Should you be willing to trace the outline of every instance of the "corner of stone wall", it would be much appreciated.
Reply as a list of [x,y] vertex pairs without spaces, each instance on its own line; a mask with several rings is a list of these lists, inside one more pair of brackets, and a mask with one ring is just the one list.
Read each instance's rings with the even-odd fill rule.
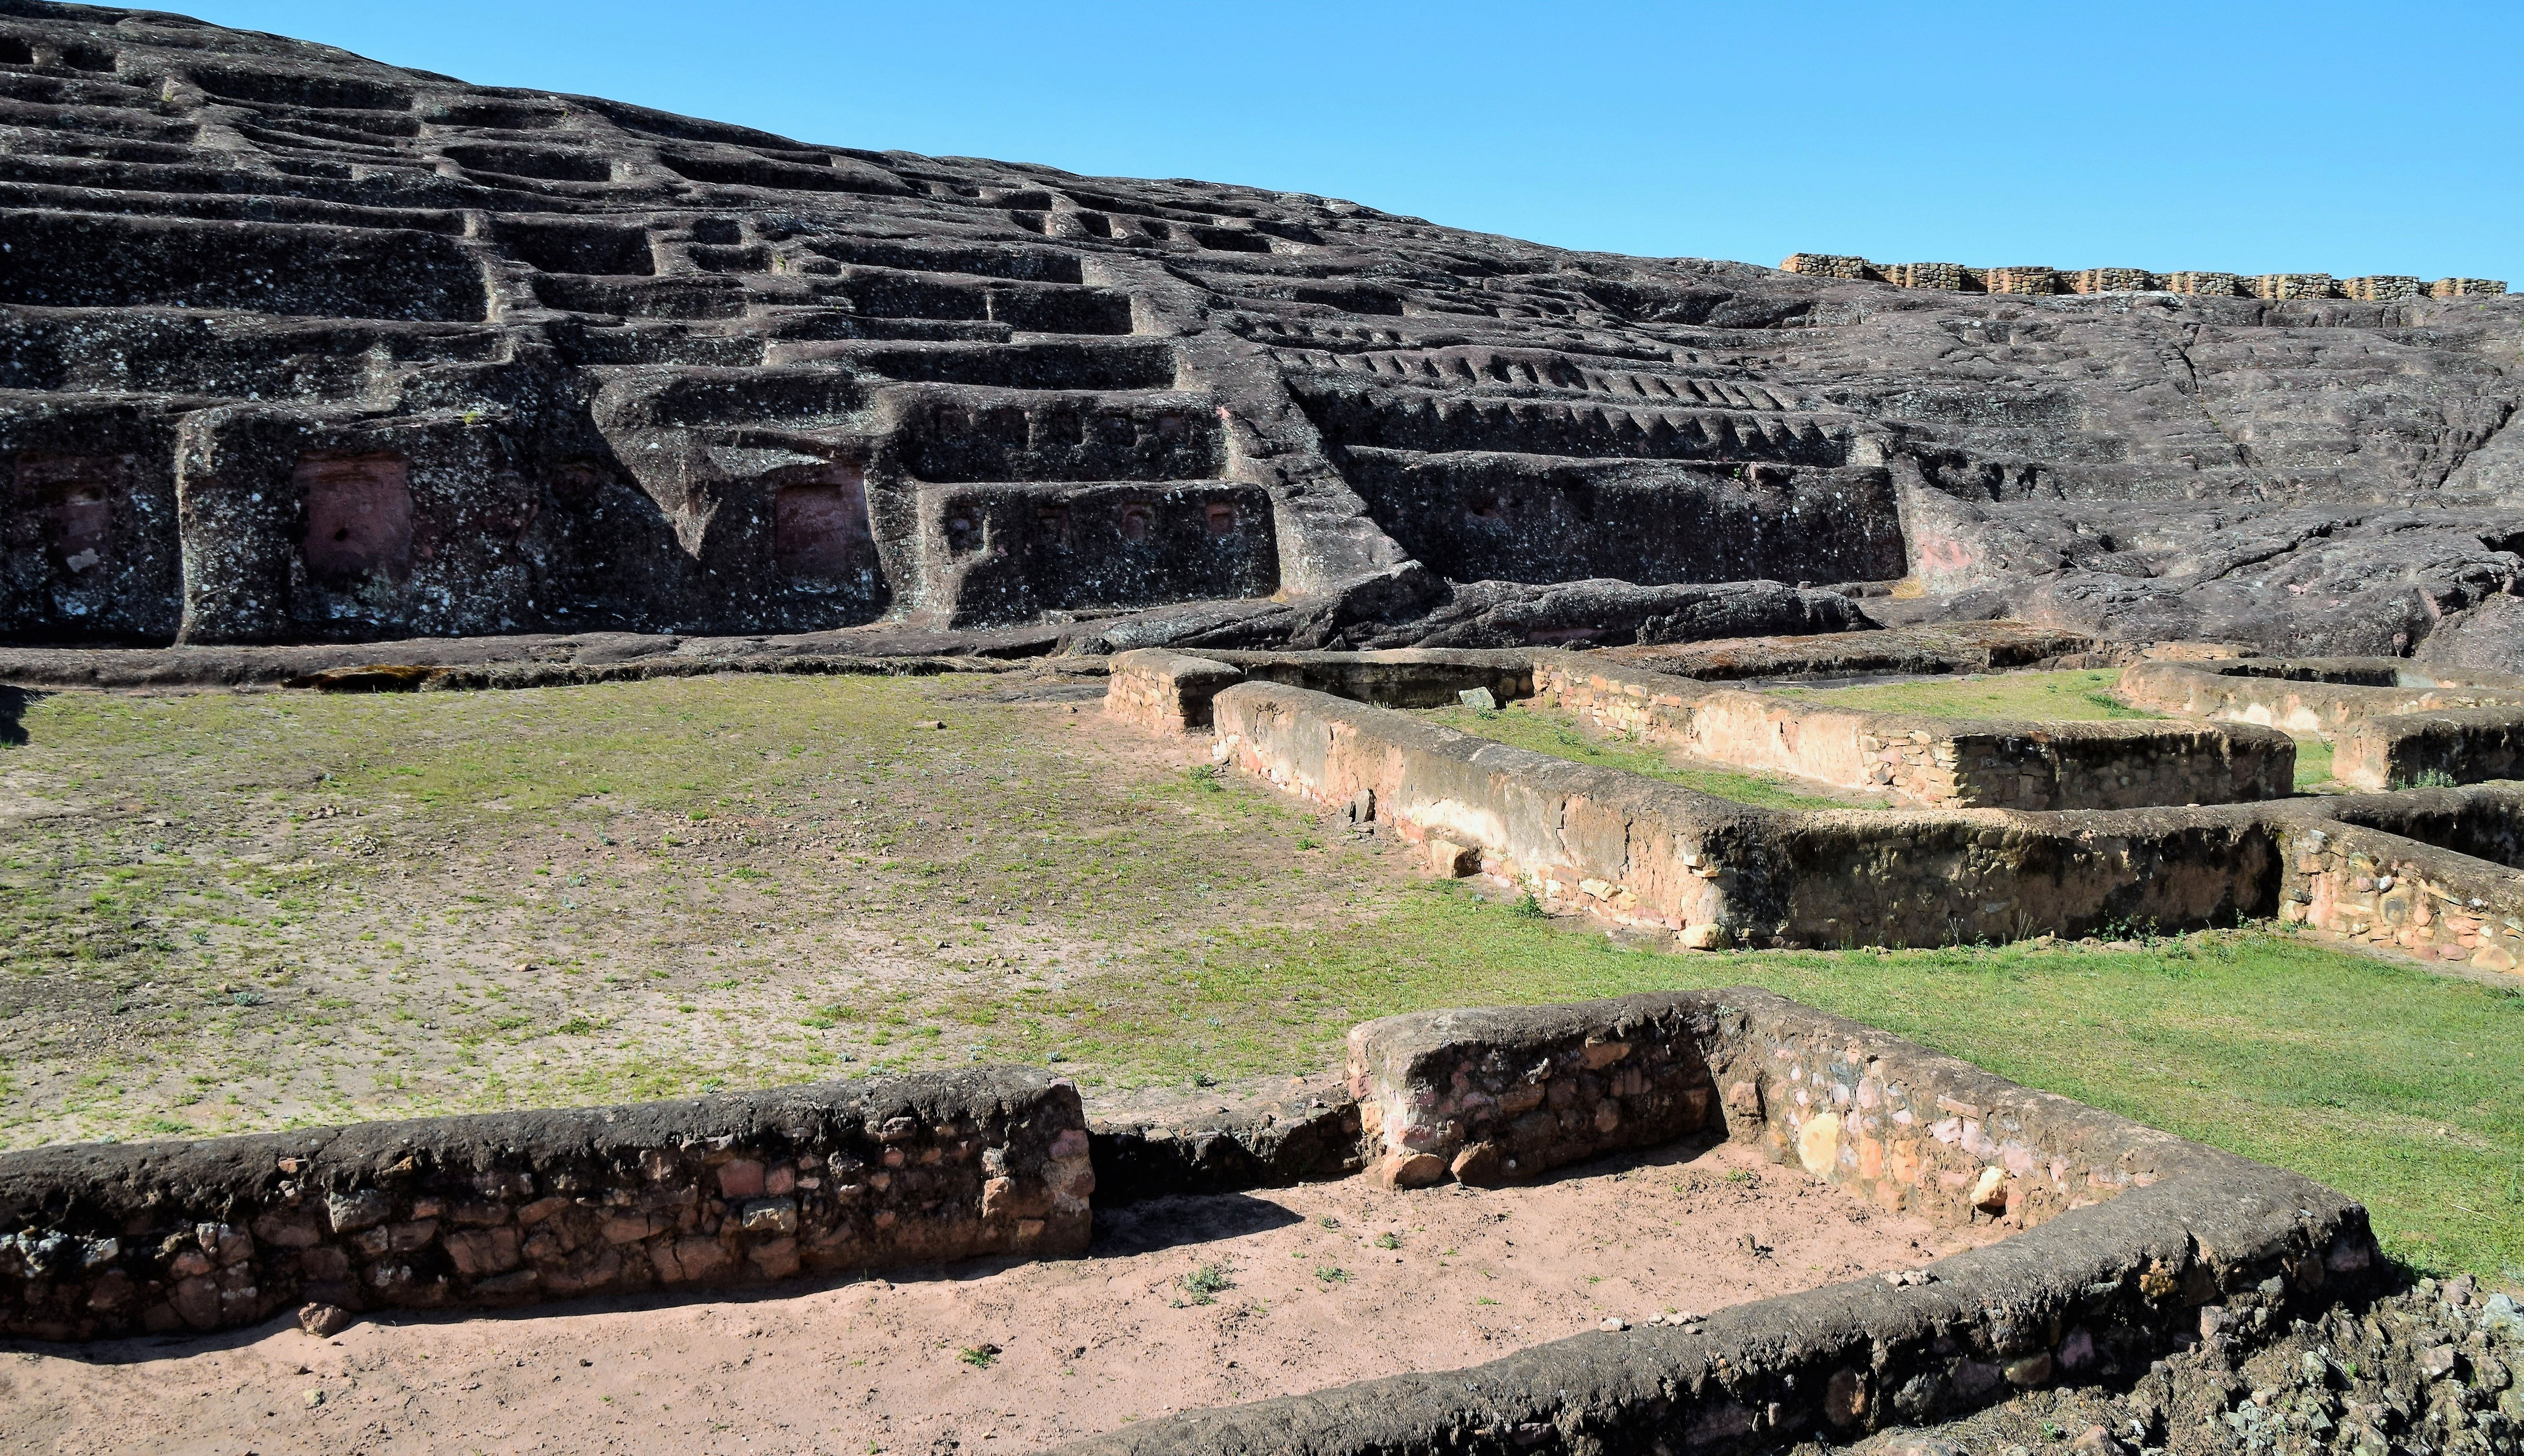
[[1147,731],[1175,735],[1194,734],[1212,727],[1212,704],[1218,693],[1244,680],[1244,671],[1224,661],[1159,649],[1140,649],[1117,654],[1110,659],[1104,710],[1110,716]]

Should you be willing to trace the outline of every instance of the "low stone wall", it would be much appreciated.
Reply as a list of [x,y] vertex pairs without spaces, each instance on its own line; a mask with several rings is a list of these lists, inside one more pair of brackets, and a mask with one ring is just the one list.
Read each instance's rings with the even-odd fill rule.
[[1104,711],[1115,718],[1152,732],[1180,735],[1207,729],[1212,722],[1210,704],[1217,692],[1243,680],[1242,671],[1211,658],[1189,655],[1160,649],[1143,649],[1117,654],[1110,660]]
[[767,1283],[811,1270],[873,1269],[996,1254],[1038,1258],[1085,1252],[1093,1184],[1088,1131],[1075,1087],[1029,1069],[999,1068],[831,1084],[612,1108],[486,1114],[186,1141],[51,1146],[0,1154],[0,1333],[56,1340],[252,1325],[304,1300],[359,1309],[511,1305],[591,1293]]
[[2438,788],[2328,798],[2320,801],[2325,816],[2510,868],[2524,869],[2524,785],[2508,785]]
[[2524,871],[2358,824],[2337,821],[2300,826],[2288,839],[2289,882],[2280,917],[2344,940],[2397,949],[2424,959],[2460,964],[2485,972],[2514,974],[2524,962]]
[[1586,655],[1589,661],[1702,681],[1759,678],[1822,677],[1887,673],[1925,674],[1995,671],[2015,668],[2119,665],[2131,651],[2076,633],[2003,621],[1945,623],[1818,635],[1728,639],[1699,643],[1600,648]]
[[2249,801],[2286,797],[2293,792],[2294,741],[2274,730],[2138,721],[2039,723],[1959,719],[1834,708],[1782,697],[1723,689],[1596,660],[1596,655],[1536,653],[1533,671],[1537,696],[1612,732],[1747,769],[1782,772],[1852,790],[1886,792],[1920,806],[2012,808],[2031,811]]
[[[1407,1376],[1139,1424],[1058,1449],[1076,1456],[1194,1450],[1325,1456],[1577,1451],[1602,1456],[1748,1451],[1946,1418],[2053,1380],[2127,1379],[2204,1329],[2260,1325],[2358,1292],[2378,1262],[2363,1208],[2321,1185],[2026,1089],[1879,1032],[1748,988],[1555,1007],[1429,1013],[1367,1024],[1353,1035],[1351,1063],[1387,1151],[1450,1163],[1474,1154],[1473,1132],[1530,1126],[1537,1160],[1681,1122],[1695,1090],[1726,1134],[1876,1203],[1951,1223],[1997,1220],[2022,1233],[1924,1268],[1730,1307],[1692,1328],[1657,1326],[1575,1335],[1465,1370]],[[1541,1097],[1512,1119],[1500,1107]]]
[[1340,1078],[1271,1078],[1257,1085],[1102,1092],[1090,1107],[1096,1202],[1099,1208],[1166,1195],[1221,1193],[1343,1178],[1361,1171],[1360,1110]]
[[2339,781],[2360,787],[2384,789],[2524,778],[2524,705],[2403,713],[2354,722],[2335,737],[2334,772]]
[[2322,659],[2255,659],[2218,663],[2157,661],[2133,664],[2121,674],[2117,696],[2136,705],[2187,716],[2252,723],[2323,739],[2335,745],[2334,775],[2341,782],[2366,789],[2398,788],[2432,782],[2462,783],[2508,777],[2524,771],[2524,679],[2499,673],[2428,671],[2396,658],[2330,658]]
[[1532,653],[1525,650],[1409,649],[1384,651],[1286,653],[1231,651],[1202,654],[1241,669],[1248,680],[1274,682],[1394,708],[1422,708],[1455,704],[1463,691],[1485,690],[1501,703],[1532,696]]
[[1205,729],[1211,725],[1210,704],[1218,692],[1244,680],[1279,682],[1389,707],[1427,707],[1455,703],[1462,692],[1480,689],[1502,702],[1531,696],[1533,679],[1528,652],[1512,650],[1419,649],[1367,652],[1285,653],[1246,651],[1206,652],[1196,655],[1150,648],[1119,654],[1111,659],[1105,710],[1119,719],[1153,731],[1176,734]]
[[1524,1180],[1604,1152],[1663,1144],[1716,1126],[1715,1091],[1705,1048],[1715,1036],[1715,1012],[1705,997],[1643,995],[1571,1006],[1418,1013],[1372,1021],[1353,1028],[1347,1042],[1348,1092],[1359,1107],[1361,1140],[1374,1157],[1368,1173],[1386,1187],[1425,1187],[1451,1179],[1475,1187]]
[[1790,813],[1757,809],[1632,774],[1506,747],[1396,713],[1302,690],[1249,682],[1220,694],[1215,703],[1221,759],[1327,806],[1364,806],[1410,842],[1440,840],[1478,850],[1480,872],[1529,887],[1546,902],[1675,932],[1685,946],[1756,946],[1939,945],[2150,924],[2168,929],[2272,913],[2279,890],[2276,834],[2248,808],[2063,813],[1845,811]]

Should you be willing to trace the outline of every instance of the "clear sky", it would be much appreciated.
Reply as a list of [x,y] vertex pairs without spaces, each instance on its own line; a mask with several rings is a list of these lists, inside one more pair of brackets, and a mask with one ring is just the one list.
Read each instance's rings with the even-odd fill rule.
[[1267,4],[544,0],[165,0],[208,21],[316,40],[477,82],[594,94],[752,125],[811,142],[1037,162],[1090,174],[1187,176],[1318,194],[1573,248],[1776,262],[1791,251],[1857,253],[1884,262],[2496,276],[2524,289],[2524,3],[1534,3],[1272,0]]

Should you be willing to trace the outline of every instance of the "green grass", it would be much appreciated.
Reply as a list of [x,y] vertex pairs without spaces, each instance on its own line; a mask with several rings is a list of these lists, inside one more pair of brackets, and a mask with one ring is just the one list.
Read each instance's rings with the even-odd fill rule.
[[1455,730],[1578,762],[1629,771],[1744,804],[1776,809],[1839,809],[1873,805],[1806,794],[1784,779],[1770,775],[1675,766],[1656,748],[1589,734],[1556,711],[1524,706],[1484,714],[1469,707],[1445,706],[1414,714]]
[[[2365,1200],[2390,1250],[2420,1265],[2515,1281],[2524,1262],[2524,1110],[2509,1087],[2524,995],[2256,931],[2157,942],[2123,952],[2015,946],[1888,952],[1648,953],[1473,883],[1420,879],[1404,852],[1362,848],[1249,779],[1195,775],[1089,713],[984,703],[958,680],[741,678],[403,697],[53,695],[26,710],[27,744],[0,751],[8,791],[64,808],[15,825],[0,851],[0,1146],[83,1137],[235,1131],[492,1107],[607,1102],[974,1061],[1053,1062],[1091,1088],[1314,1070],[1336,1062],[1347,1026],[1395,1011],[1752,983],[1886,1028],[2008,1076],[2321,1179]],[[1513,710],[1464,725],[1502,740],[1571,731]],[[1646,751],[1579,739],[1568,756],[1658,772]]]
[[[2116,669],[1977,675],[1820,691],[1784,687],[1772,692],[1831,705],[1868,710],[1982,718],[2090,721],[2162,718],[2166,715],[2122,704],[2111,693],[2119,676]],[[2316,738],[2299,738],[2295,785],[2301,794],[2331,780],[2333,750],[2330,743]]]
[[2122,704],[2111,695],[2120,676],[2117,668],[2068,671],[1981,674],[1817,691],[1795,687],[1768,691],[1834,706],[1872,711],[1976,718],[2087,721],[2160,718],[2165,715]]
[[[2421,1265],[2524,1280],[2524,1115],[2506,1088],[2515,1038],[2524,1035],[2524,990],[2479,986],[2257,930],[2170,939],[2122,952],[2024,946],[1928,950],[1679,955],[1620,948],[1600,935],[1539,925],[1453,882],[1406,891],[1382,915],[1320,945],[1270,932],[1238,938],[1215,957],[1192,1013],[1243,1021],[1252,1031],[1208,1064],[1225,1076],[1328,1061],[1347,1021],[1433,1006],[1568,1000],[1652,990],[1753,984],[1893,1031],[2009,1077],[2328,1182],[2366,1201],[2389,1250]],[[1085,1055],[1110,1063],[1167,1070],[1167,1051],[1115,1028],[1087,1040]],[[1304,1008],[1326,1005],[1337,1014],[1313,1019]]]

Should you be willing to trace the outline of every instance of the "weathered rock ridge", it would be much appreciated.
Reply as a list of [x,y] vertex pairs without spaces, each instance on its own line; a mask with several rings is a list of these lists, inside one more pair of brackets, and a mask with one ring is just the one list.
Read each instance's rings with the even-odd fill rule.
[[2224,637],[2291,653],[2411,654],[2451,619],[2465,658],[2498,655],[2524,547],[2524,432],[2515,431],[2524,298],[2273,301],[2138,292],[2053,297],[1939,294],[1728,263],[1571,253],[1313,197],[1198,182],[1086,178],[1043,167],[822,146],[599,99],[485,87],[165,14],[0,0],[0,458],[8,462],[0,630],[17,642],[276,642],[581,631],[817,632],[883,623],[935,635],[1110,617],[1104,647],[1668,641],[1999,613],[2115,638]]

